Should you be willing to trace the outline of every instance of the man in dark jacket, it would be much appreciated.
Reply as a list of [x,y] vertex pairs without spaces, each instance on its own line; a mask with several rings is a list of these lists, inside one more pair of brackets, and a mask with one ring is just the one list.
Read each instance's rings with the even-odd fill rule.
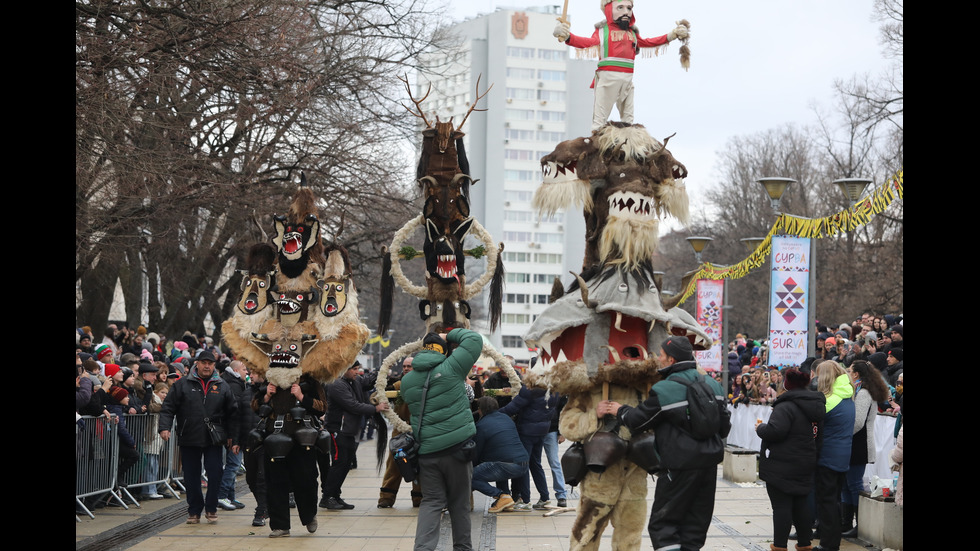
[[328,409],[326,419],[326,428],[331,433],[335,446],[335,453],[328,473],[323,496],[320,505],[331,510],[353,509],[354,505],[345,502],[341,497],[342,486],[350,470],[358,445],[357,437],[364,417],[387,408],[387,403],[373,405],[369,403],[364,388],[366,383],[358,375],[360,364],[356,360],[342,376],[328,386]]
[[237,407],[235,396],[215,371],[215,356],[209,351],[205,351],[197,359],[196,364],[189,375],[177,381],[173,386],[162,406],[159,422],[159,434],[164,441],[169,441],[175,420],[183,468],[188,508],[188,524],[198,524],[203,510],[209,523],[217,522],[218,484],[209,484],[206,498],[202,493],[201,482],[201,470],[202,460],[209,480],[220,481],[222,472],[222,446],[227,446],[234,454],[240,450],[237,442],[238,426],[236,417]]
[[488,511],[494,513],[513,509],[514,499],[508,494],[489,483],[526,476],[528,468],[528,455],[520,439],[516,426],[511,418],[498,410],[496,398],[485,396],[477,400],[479,420],[476,424],[476,431],[474,454],[475,458],[472,476],[472,489],[494,498],[494,502]]
[[[412,431],[420,446],[419,452],[420,482],[423,489],[423,497],[418,516],[415,544],[416,551],[433,550],[438,546],[441,514],[444,508],[448,509],[451,519],[454,551],[472,550],[471,523],[469,514],[473,466],[467,444],[477,434],[465,388],[465,379],[482,352],[483,337],[469,329],[457,328],[446,334],[430,333],[423,338],[423,349],[414,359],[412,372],[403,376],[401,392],[410,409]],[[452,344],[456,348],[450,353]]]
[[[607,414],[613,414],[635,434],[651,428],[656,430],[656,447],[661,459],[662,471],[658,479],[648,528],[654,549],[700,549],[704,545],[713,512],[717,465],[724,459],[724,439],[731,427],[721,385],[711,377],[705,377],[698,372],[691,343],[686,337],[671,336],[663,342],[658,359],[663,379],[651,387],[650,396],[635,408],[608,401],[600,402],[597,411],[600,418]],[[721,417],[718,432],[707,439],[699,440],[691,432],[691,422],[688,417],[687,386],[677,380],[695,381],[702,380],[712,389]]]

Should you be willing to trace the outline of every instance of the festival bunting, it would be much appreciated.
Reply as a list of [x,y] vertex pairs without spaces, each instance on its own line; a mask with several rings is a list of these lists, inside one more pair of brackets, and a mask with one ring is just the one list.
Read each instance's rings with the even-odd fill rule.
[[786,235],[810,238],[822,238],[836,235],[841,232],[847,232],[869,223],[873,217],[887,209],[896,198],[903,199],[903,168],[891,178],[886,185],[878,187],[872,194],[849,209],[824,218],[812,219],[785,214],[780,215],[760,245],[747,257],[739,263],[729,266],[716,266],[709,263],[703,263],[692,277],[688,278],[679,303],[682,303],[695,293],[697,281],[701,279],[717,280],[738,279],[763,265],[770,254],[772,245],[771,240],[774,235]]

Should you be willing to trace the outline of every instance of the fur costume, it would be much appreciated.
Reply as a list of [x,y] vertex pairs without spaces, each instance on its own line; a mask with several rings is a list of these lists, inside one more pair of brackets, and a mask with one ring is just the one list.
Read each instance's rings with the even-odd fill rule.
[[[424,122],[422,149],[416,176],[424,201],[421,215],[408,221],[395,235],[385,257],[382,269],[381,298],[378,332],[384,333],[390,324],[393,291],[396,284],[404,291],[420,299],[419,314],[425,322],[425,333],[446,333],[455,328],[469,328],[470,307],[468,300],[477,295],[489,284],[490,330],[499,324],[502,299],[503,264],[501,257],[503,245],[494,243],[491,236],[470,214],[469,187],[478,182],[469,175],[469,166],[463,146],[463,126],[472,111],[485,111],[475,107],[493,85],[480,95],[480,78],[476,84],[476,98],[463,120],[455,127],[453,121],[430,123],[421,106],[428,93],[420,99],[414,99],[408,80],[402,79],[416,108],[408,110]],[[414,285],[402,271],[401,262],[420,256],[425,260],[425,285]],[[484,342],[483,354],[493,357],[507,375],[515,392],[520,389],[520,380],[508,360]],[[468,284],[465,275],[465,260],[467,256],[478,258],[486,255],[487,267],[483,274]],[[394,362],[421,348],[420,340],[405,345],[389,354],[382,364],[380,373],[386,373]],[[411,427],[390,410],[384,410],[383,414],[396,432],[411,432]],[[419,227],[425,231],[422,252],[406,244]],[[479,239],[482,245],[469,250],[463,250],[463,240],[469,234]],[[379,376],[377,383],[378,396],[384,396],[384,378]]]
[[[586,220],[586,247],[582,272],[562,296],[560,288],[553,291],[554,301],[535,320],[524,337],[529,346],[538,346],[541,359],[530,372],[538,383],[570,396],[558,423],[562,436],[577,442],[590,442],[601,428],[596,409],[606,385],[611,400],[630,405],[639,404],[659,377],[656,351],[669,335],[685,336],[699,349],[710,347],[710,338],[691,316],[679,308],[667,308],[655,280],[652,259],[657,246],[658,218],[671,214],[686,222],[689,204],[682,182],[688,171],[660,142],[652,138],[642,126],[608,122],[590,136],[564,141],[542,159],[543,182],[532,200],[536,210],[545,214],[581,206]],[[624,457],[606,465],[603,473],[589,472],[582,481],[581,499],[571,537],[571,550],[595,550],[607,525],[613,524],[613,549],[639,549],[646,518],[646,471]],[[628,428],[620,427],[617,434],[626,442],[631,438]]]
[[[469,328],[470,307],[467,301],[481,291],[492,276],[490,299],[491,331],[499,323],[503,269],[500,256],[503,247],[494,245],[488,234],[470,214],[469,187],[477,182],[468,174],[469,166],[463,146],[464,134],[461,130],[470,113],[486,109],[476,109],[477,102],[490,91],[479,94],[479,78],[477,82],[477,98],[459,125],[455,127],[452,120],[444,122],[437,119],[433,127],[420,106],[429,93],[416,101],[407,80],[402,79],[415,106],[410,111],[424,122],[422,150],[416,176],[424,201],[422,216],[410,221],[397,232],[385,258],[382,270],[382,293],[378,329],[379,333],[386,332],[390,323],[393,291],[396,283],[405,291],[421,299],[419,314],[426,324],[426,332],[447,332],[455,327]],[[426,286],[416,286],[404,276],[400,264],[401,260],[409,260],[418,256],[424,257]],[[465,276],[465,259],[467,255],[477,257],[488,256],[487,275],[468,285]],[[405,241],[420,226],[425,230],[421,255],[415,248],[404,246]],[[485,245],[468,251],[463,249],[463,239],[471,233],[477,235]]]
[[[225,342],[249,368],[280,388],[287,389],[305,373],[323,383],[331,382],[351,365],[366,342],[371,331],[359,320],[357,293],[351,278],[352,270],[346,249],[336,244],[324,244],[319,235],[320,226],[315,197],[309,188],[301,187],[294,197],[287,216],[274,216],[273,247],[266,244],[252,246],[247,260],[248,274],[242,284],[243,296],[235,315],[221,324]],[[268,289],[274,300],[273,307],[264,307],[261,298],[255,298],[261,289]],[[274,275],[276,283],[269,290],[269,281]]]
[[[618,550],[639,549],[646,524],[647,472],[633,463],[624,458],[607,467],[603,473],[588,472],[581,483],[581,497],[570,539],[570,551],[593,551],[598,549],[602,535],[607,525],[613,525],[612,548]],[[600,422],[596,414],[596,404],[603,399],[601,388],[594,388],[588,391],[573,394],[561,413],[559,424],[560,434],[570,440],[582,442],[587,440],[600,429]],[[639,389],[644,387],[609,385],[609,399],[625,404],[636,405],[642,400]],[[620,427],[619,436],[628,441],[631,436],[628,429]]]

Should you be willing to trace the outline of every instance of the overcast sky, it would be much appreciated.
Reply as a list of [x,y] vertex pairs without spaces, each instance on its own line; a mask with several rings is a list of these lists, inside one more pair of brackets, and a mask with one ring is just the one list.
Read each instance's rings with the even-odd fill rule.
[[[687,73],[680,67],[677,41],[661,57],[637,59],[634,80],[637,92],[635,122],[642,124],[659,140],[676,132],[669,148],[691,173],[687,183],[694,208],[705,188],[719,184],[715,157],[731,137],[752,134],[791,123],[800,126],[816,123],[814,104],[828,111],[833,103],[833,81],[865,73],[880,74],[890,61],[882,57],[877,23],[872,20],[872,0],[826,0],[815,2],[780,0],[700,0],[695,2],[679,0],[634,0],[636,23],[644,37],[663,35],[684,17],[691,23],[691,67]],[[568,11],[573,34],[591,35],[594,23],[602,18],[598,0],[568,0]],[[492,0],[467,0],[451,2],[455,19],[491,12],[499,7],[518,9],[550,3],[499,2]],[[551,33],[552,28],[529,31]]]

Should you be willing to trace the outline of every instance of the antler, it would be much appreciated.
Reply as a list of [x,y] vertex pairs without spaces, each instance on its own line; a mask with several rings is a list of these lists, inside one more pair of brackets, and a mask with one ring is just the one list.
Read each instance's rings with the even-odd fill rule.
[[431,128],[431,125],[425,116],[421,104],[428,96],[431,91],[431,84],[430,82],[426,94],[421,99],[417,100],[414,98],[411,91],[411,87],[407,79],[399,76],[398,79],[403,82],[410,99],[415,105],[417,109],[414,110],[402,104],[408,111],[417,117],[422,119],[426,126],[426,128]]
[[489,109],[476,109],[476,106],[481,99],[486,96],[488,92],[492,89],[493,84],[491,84],[483,94],[479,94],[479,87],[482,74],[478,76],[478,78],[475,91],[477,95],[466,115],[460,124],[456,129],[457,131],[461,130],[471,112],[476,111],[486,111]]

